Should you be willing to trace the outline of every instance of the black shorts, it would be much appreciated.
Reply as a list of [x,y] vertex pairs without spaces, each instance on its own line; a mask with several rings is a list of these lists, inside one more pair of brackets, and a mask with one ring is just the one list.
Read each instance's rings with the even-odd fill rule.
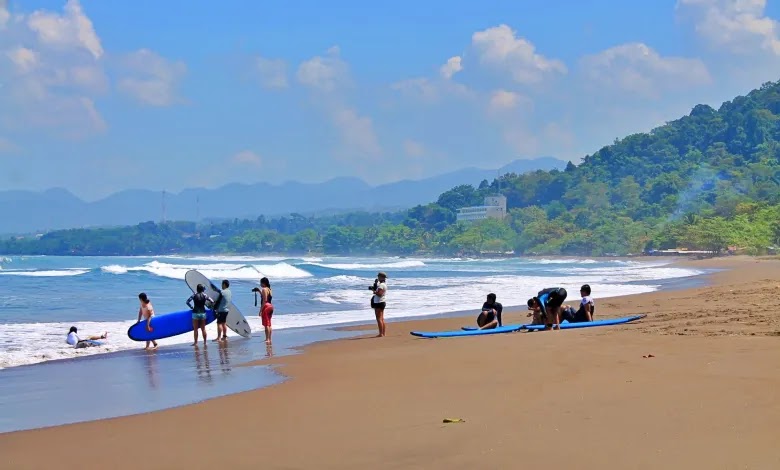
[[546,306],[548,310],[553,309],[557,309],[561,307],[567,297],[567,293],[565,289],[561,288],[556,292],[551,293],[548,298]]
[[386,302],[383,302],[375,303],[372,297],[371,302],[371,307],[374,309],[380,309],[384,310],[386,307]]
[[216,316],[217,318],[217,324],[222,324],[226,323],[228,314],[230,312],[217,312]]

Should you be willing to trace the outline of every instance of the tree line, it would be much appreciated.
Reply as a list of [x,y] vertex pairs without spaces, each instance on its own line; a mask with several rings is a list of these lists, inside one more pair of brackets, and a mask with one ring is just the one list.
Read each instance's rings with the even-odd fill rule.
[[[60,230],[33,237],[0,240],[0,253],[62,255],[130,255],[180,253],[321,253],[339,255],[396,254],[473,255],[514,250],[517,254],[624,255],[650,249],[683,248],[717,252],[733,246],[756,255],[780,244],[780,82],[770,82],[715,109],[707,105],[695,105],[690,114],[645,133],[632,134],[585,157],[580,165],[569,164],[564,170],[540,171],[522,174],[507,174],[477,186],[461,185],[442,193],[435,202],[392,213],[354,212],[323,217],[306,217],[296,213],[283,217],[210,222],[201,225],[190,222],[146,223],[125,227]],[[488,220],[476,223],[456,223],[456,214],[459,207],[482,204],[483,197],[500,193],[507,197],[509,211],[505,220]]]

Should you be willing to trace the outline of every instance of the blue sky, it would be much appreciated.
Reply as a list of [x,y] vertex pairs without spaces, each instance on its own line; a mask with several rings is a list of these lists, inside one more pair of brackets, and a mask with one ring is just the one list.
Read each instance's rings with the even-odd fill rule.
[[216,187],[231,182],[321,181],[338,176],[358,176],[373,184],[428,176],[467,166],[497,167],[514,159],[549,155],[575,161],[626,134],[645,131],[685,114],[697,103],[719,104],[780,76],[780,2],[744,0],[563,1],[559,0],[383,2],[311,1],[205,1],[0,0],[0,189],[43,189],[63,186],[89,201],[128,187],[175,191],[194,186]]

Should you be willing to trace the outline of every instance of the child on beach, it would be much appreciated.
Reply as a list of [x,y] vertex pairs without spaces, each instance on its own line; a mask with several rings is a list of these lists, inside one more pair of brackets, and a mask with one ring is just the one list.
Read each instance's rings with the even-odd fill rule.
[[192,311],[192,319],[194,339],[193,346],[197,345],[198,339],[198,329],[202,330],[204,344],[206,344],[207,339],[206,324],[206,308],[207,304],[211,306],[214,302],[205,292],[205,287],[201,284],[196,285],[196,293],[191,296],[187,299],[186,303]]
[[[142,317],[146,320],[146,329],[150,332],[154,330],[151,326],[151,319],[154,315],[154,310],[152,304],[148,298],[147,294],[142,292],[138,295],[140,306],[138,314],[138,318],[137,322],[140,322]],[[153,349],[157,349],[158,345],[156,341],[152,339],[151,343],[154,345]],[[146,341],[146,345],[145,350],[149,350],[150,341]]]
[[252,288],[252,292],[259,292],[261,296],[261,304],[259,314],[261,318],[265,333],[265,343],[269,345],[272,344],[272,329],[271,322],[274,309],[272,302],[273,297],[269,279],[267,277],[263,277],[260,281],[261,288]]
[[555,329],[560,330],[560,320],[562,305],[567,296],[566,289],[559,287],[546,288],[538,292],[537,296],[528,300],[527,305],[533,312],[528,314],[528,316],[534,316],[534,321],[540,320],[539,324],[543,321],[545,326],[545,330]]

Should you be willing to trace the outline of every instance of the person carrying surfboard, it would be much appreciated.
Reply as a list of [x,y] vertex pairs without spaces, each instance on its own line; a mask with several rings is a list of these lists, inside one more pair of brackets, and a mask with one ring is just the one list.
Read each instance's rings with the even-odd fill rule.
[[[146,320],[146,328],[149,332],[153,331],[151,324],[151,319],[154,315],[154,310],[153,306],[146,293],[143,292],[138,295],[140,305],[137,322],[140,322],[142,317]],[[153,345],[153,349],[157,349],[158,345],[155,340],[150,340]],[[146,346],[144,349],[149,350],[150,341],[146,341]]]
[[206,324],[206,305],[213,306],[214,302],[205,292],[205,286],[198,284],[196,288],[196,293],[189,297],[186,302],[188,306],[192,311],[192,319],[194,339],[193,346],[197,345],[198,339],[198,329],[202,330],[204,344],[206,344],[207,339]]

